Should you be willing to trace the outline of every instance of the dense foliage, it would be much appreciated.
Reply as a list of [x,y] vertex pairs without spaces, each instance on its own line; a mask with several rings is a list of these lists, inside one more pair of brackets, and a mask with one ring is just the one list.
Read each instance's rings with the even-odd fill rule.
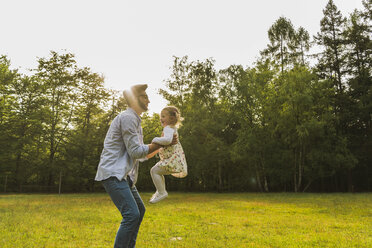
[[[270,27],[268,34],[270,43],[260,52],[261,56],[252,67],[244,68],[240,64],[216,71],[213,58],[202,61],[189,61],[187,57],[174,57],[172,72],[160,93],[172,105],[178,106],[185,120],[179,131],[189,167],[189,176],[183,179],[167,178],[169,190],[196,191],[322,191],[370,191],[372,186],[372,83],[371,0],[363,0],[364,10],[355,10],[348,18],[344,18],[331,0],[323,10],[324,16],[320,23],[320,30],[311,42],[309,33],[302,27],[296,29],[289,19],[281,17]],[[10,60],[4,56],[0,57],[0,179],[5,191],[27,192],[34,191],[56,191],[60,185],[64,192],[91,191],[103,190],[94,179],[105,135],[111,120],[127,106],[121,95],[104,87],[104,78],[88,68],[78,68],[74,54],[59,54],[52,51],[49,57],[39,59],[37,68],[32,70],[31,76],[22,75],[16,70],[10,69]],[[144,114],[142,120],[146,143],[162,133],[158,114]],[[156,157],[141,164],[138,187],[144,190],[153,190],[149,169],[156,163]],[[310,48],[315,44],[322,50],[317,54],[309,54]]]

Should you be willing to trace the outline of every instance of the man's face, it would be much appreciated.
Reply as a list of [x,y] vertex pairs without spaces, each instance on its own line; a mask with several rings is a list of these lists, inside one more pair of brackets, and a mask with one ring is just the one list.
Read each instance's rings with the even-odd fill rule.
[[150,102],[148,96],[144,91],[143,93],[142,93],[137,97],[139,106],[145,111],[149,110],[148,109],[148,105]]

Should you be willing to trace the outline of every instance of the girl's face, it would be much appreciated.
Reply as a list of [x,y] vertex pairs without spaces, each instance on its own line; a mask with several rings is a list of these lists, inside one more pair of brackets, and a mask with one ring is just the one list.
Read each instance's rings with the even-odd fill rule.
[[165,110],[163,110],[162,112],[161,110],[160,119],[161,123],[164,128],[165,126],[173,124],[173,120],[172,116],[170,116],[169,112]]

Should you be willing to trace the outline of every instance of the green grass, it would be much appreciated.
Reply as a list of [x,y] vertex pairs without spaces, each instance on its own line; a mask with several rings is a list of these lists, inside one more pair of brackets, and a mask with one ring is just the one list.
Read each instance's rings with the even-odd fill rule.
[[[162,247],[225,247],[346,247],[372,247],[372,194],[260,194],[242,193],[226,194],[194,193],[170,193],[167,199],[155,205],[148,204],[151,193],[141,193],[147,209],[145,217],[142,223],[137,241],[137,248]],[[29,195],[0,195],[0,248],[29,247],[112,247],[116,232],[121,220],[120,214],[106,194]]]

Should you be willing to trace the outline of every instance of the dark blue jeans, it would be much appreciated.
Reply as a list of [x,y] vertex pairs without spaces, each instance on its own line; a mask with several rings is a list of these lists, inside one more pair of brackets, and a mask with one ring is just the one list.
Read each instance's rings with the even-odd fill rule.
[[118,229],[115,240],[114,248],[135,248],[136,239],[139,229],[141,223],[145,212],[145,207],[141,198],[135,186],[134,187],[130,187],[131,182],[128,182],[128,179],[119,181],[116,177],[111,177],[103,181],[103,185],[106,191],[110,196],[112,200],[120,212],[123,218]]

